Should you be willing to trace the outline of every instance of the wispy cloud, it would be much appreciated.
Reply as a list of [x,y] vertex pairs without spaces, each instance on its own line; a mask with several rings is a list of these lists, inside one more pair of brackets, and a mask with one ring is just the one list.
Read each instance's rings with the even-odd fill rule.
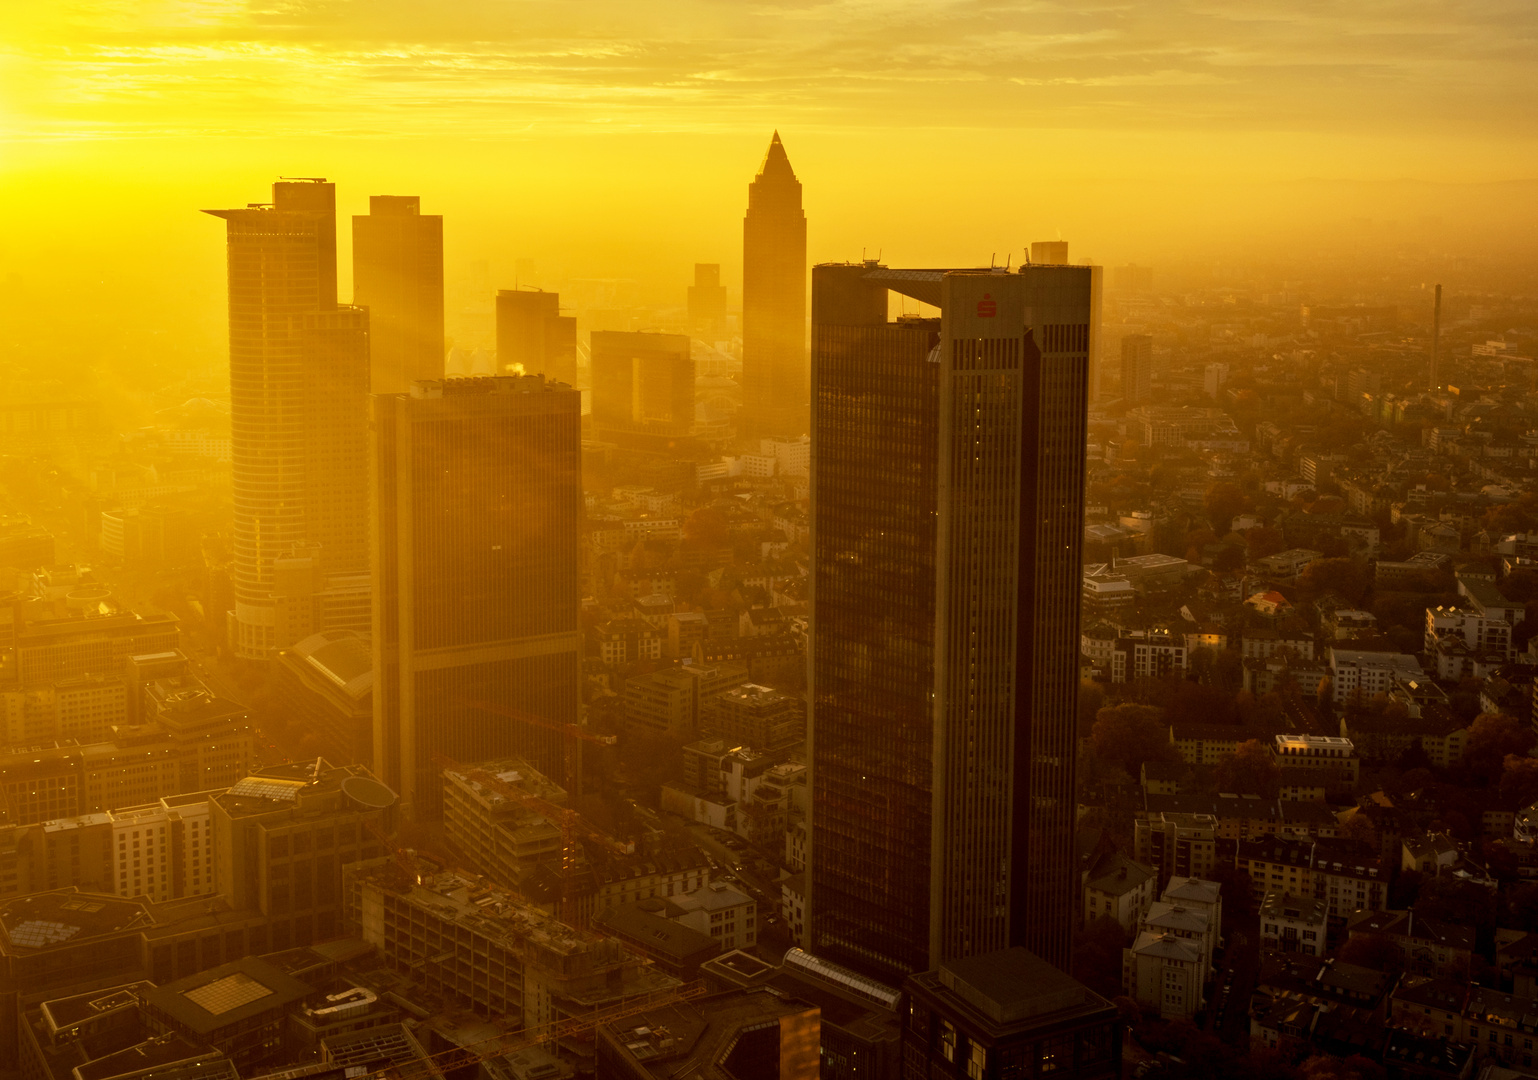
[[234,134],[349,132],[435,134],[451,119],[467,137],[519,127],[603,123],[708,128],[760,113],[823,126],[913,123],[959,127],[1144,129],[1172,125],[1255,131],[1302,128],[1333,133],[1442,124],[1530,138],[1538,127],[1538,6],[1526,0],[1482,0],[1450,6],[1421,0],[1158,2],[951,0],[693,0],[640,4],[616,0],[90,0],[13,0],[0,15],[0,110],[14,137],[140,136],[214,129]]

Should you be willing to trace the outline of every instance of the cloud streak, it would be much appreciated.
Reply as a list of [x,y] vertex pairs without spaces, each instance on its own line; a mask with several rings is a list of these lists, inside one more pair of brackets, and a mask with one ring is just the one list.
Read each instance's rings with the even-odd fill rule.
[[432,137],[451,122],[466,137],[597,124],[706,131],[762,116],[826,128],[921,124],[951,128],[1154,130],[1368,132],[1449,129],[1527,139],[1538,133],[1538,5],[1490,0],[1450,6],[1407,0],[1116,3],[873,0],[682,0],[668,4],[556,0],[73,0],[26,0],[1,18],[0,76],[6,132],[12,138],[142,137],[210,130],[263,136],[334,131]]

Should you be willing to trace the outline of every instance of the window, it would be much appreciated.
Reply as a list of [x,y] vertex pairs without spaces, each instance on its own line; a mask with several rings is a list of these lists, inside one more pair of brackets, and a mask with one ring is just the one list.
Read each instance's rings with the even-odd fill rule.
[[956,1059],[958,1036],[957,1030],[949,1021],[942,1019],[940,1023],[939,1038],[939,1050],[946,1061],[954,1063]]
[[967,1075],[970,1080],[983,1080],[986,1073],[987,1061],[987,1049],[974,1041],[970,1044],[967,1060]]
[[[1074,1069],[1074,1053],[1075,1037],[1071,1034],[1049,1038],[1043,1041],[1040,1063],[1040,1072],[1044,1073]],[[1178,1002],[1178,994],[1173,997]]]

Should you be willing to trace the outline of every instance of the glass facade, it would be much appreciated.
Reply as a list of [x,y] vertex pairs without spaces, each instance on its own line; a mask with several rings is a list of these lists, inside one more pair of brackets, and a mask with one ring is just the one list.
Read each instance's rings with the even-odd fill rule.
[[[1076,894],[1072,837],[1090,293],[1087,267],[1030,267],[1017,274],[985,271],[893,271],[870,265],[816,267],[813,284],[813,455],[812,834],[809,895],[811,951],[889,982],[947,960],[1021,944],[1057,966],[1067,965]],[[886,318],[888,287],[943,308],[943,319]]]
[[817,369],[814,420],[817,442],[814,542],[816,643],[813,652],[815,731],[812,754],[815,774],[812,853],[817,905],[810,952],[892,983],[928,965],[932,702],[934,677],[935,557],[939,366],[926,361],[939,332],[937,319],[876,326],[813,325]]
[[439,755],[466,762],[517,755],[552,777],[563,777],[566,764],[560,735],[477,707],[476,703],[530,712],[561,724],[578,720],[580,665],[580,399],[577,391],[530,376],[477,378],[421,383],[424,393],[375,398],[375,771],[398,792],[412,817],[430,820],[442,813]]

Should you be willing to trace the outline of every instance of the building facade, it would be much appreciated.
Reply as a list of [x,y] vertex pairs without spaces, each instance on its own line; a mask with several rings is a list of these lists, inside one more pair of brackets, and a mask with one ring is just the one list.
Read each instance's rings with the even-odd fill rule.
[[743,262],[743,406],[738,418],[738,434],[750,440],[763,436],[797,436],[805,430],[808,405],[808,383],[806,333],[806,220],[802,205],[802,189],[776,131],[757,175],[749,187],[749,205],[744,221]]
[[399,793],[407,816],[435,820],[442,811],[438,756],[465,762],[520,755],[548,776],[563,776],[565,758],[558,733],[486,709],[517,709],[559,724],[577,722],[581,657],[579,549],[583,511],[580,463],[580,396],[570,387],[532,375],[465,378],[415,384],[411,393],[376,397],[373,442],[376,484],[372,523],[374,548],[374,762],[381,779]]
[[418,380],[443,378],[445,353],[442,215],[422,215],[418,196],[370,196],[368,214],[353,217],[353,260],[354,304],[368,310],[371,329],[371,393],[402,393]]
[[[1072,849],[1074,740],[1072,722],[1079,677],[1079,624],[1090,282],[1086,267],[1030,266],[1019,271],[898,270],[872,263],[817,266],[813,279],[813,464],[812,813],[809,885],[810,951],[892,982],[950,958],[1022,944],[1051,962],[1064,962],[1079,896]],[[889,289],[942,309],[942,318],[888,320]]]
[[228,639],[237,656],[262,661],[286,643],[279,634],[274,562],[300,545],[326,535],[330,567],[354,570],[366,552],[362,511],[367,492],[365,446],[369,365],[366,312],[336,305],[335,185],[321,181],[275,182],[272,203],[238,209],[206,211],[226,221],[229,288],[234,609],[228,617]]
[[667,439],[691,435],[694,430],[694,363],[687,335],[648,332],[594,331],[591,337],[592,391],[592,424],[606,437],[619,441],[647,436]]
[[577,373],[575,316],[561,316],[559,294],[541,290],[516,289],[499,291],[496,298],[497,361],[502,373],[542,374],[548,379],[575,385]]

